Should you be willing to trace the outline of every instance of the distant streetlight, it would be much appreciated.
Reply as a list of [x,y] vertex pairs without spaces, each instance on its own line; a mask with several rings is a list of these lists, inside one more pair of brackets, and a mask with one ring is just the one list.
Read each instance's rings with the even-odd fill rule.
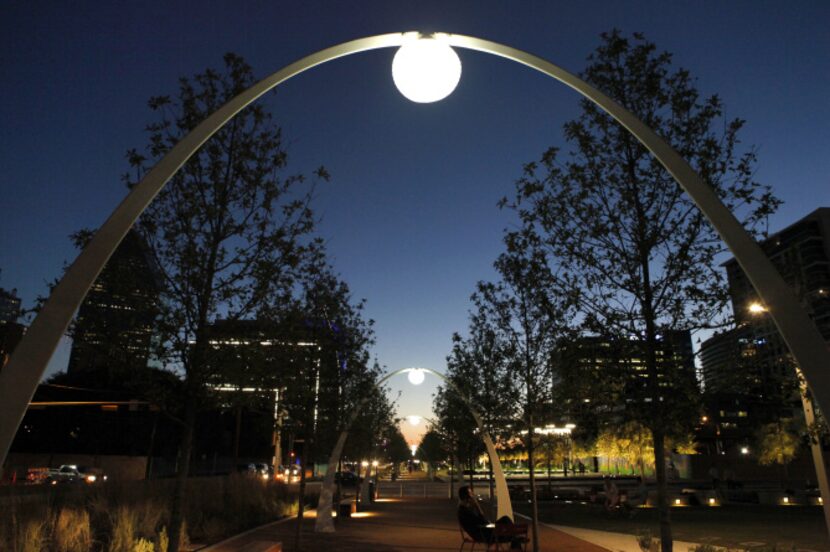
[[417,415],[408,415],[410,416],[406,416],[406,418],[409,424],[413,426],[417,426],[421,423],[422,419],[422,417]]
[[408,381],[413,385],[419,385],[424,382],[425,377],[423,369],[416,368],[408,369]]
[[393,59],[392,74],[394,82],[400,92],[408,99],[417,103],[432,103],[443,99],[453,92],[459,82],[461,74],[461,63],[458,56],[440,33],[428,38],[414,36],[399,48]]
[[749,312],[754,315],[763,313],[768,311],[762,304],[757,302],[752,302],[748,307]]
[[746,455],[749,454],[749,448],[745,446],[743,447],[741,447],[740,451],[742,455]]

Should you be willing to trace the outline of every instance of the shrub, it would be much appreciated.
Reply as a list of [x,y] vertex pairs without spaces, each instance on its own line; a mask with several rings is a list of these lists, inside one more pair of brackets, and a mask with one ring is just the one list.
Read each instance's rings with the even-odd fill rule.
[[131,552],[155,552],[155,548],[154,544],[149,540],[140,538],[134,542]]
[[719,552],[719,548],[710,544],[705,543],[703,544],[699,544],[695,546],[688,548],[689,552]]
[[160,552],[167,552],[169,541],[169,539],[166,527],[162,527],[157,536],[155,540],[156,545],[156,549]]

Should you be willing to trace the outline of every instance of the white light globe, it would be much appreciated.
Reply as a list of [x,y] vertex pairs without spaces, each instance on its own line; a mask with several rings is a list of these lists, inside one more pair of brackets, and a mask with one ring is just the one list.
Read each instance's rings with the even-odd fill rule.
[[429,103],[439,101],[453,92],[459,82],[461,74],[461,63],[459,57],[449,45],[435,38],[420,38],[401,46],[394,57],[392,65],[393,79],[398,90],[409,100],[419,103]]
[[423,382],[425,378],[423,370],[415,368],[409,370],[408,374],[408,378],[409,382],[413,385],[419,385]]
[[413,426],[418,426],[420,423],[422,418],[420,416],[416,415],[410,415],[406,417],[406,418],[409,424]]

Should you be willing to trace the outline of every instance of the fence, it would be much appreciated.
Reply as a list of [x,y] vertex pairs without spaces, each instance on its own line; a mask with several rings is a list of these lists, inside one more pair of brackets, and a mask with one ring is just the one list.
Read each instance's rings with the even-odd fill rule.
[[[452,488],[449,483],[435,482],[426,482],[422,483],[408,482],[380,482],[376,490],[379,498],[402,498],[406,497],[415,498],[453,498],[452,491],[456,491],[461,484],[456,483]],[[485,483],[474,486],[474,493],[481,498],[490,499],[490,494],[489,485]]]

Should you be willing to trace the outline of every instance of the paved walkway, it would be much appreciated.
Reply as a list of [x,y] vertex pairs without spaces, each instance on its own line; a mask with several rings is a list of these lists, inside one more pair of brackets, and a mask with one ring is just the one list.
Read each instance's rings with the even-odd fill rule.
[[[337,533],[329,534],[313,533],[313,518],[304,521],[302,551],[341,552],[458,551],[461,541],[455,513],[456,503],[448,499],[405,498],[401,499],[386,499],[375,503],[370,511],[360,513],[350,519],[337,519]],[[253,552],[266,549],[269,543],[282,542],[284,551],[293,551],[295,518],[262,527],[202,550],[205,552]],[[540,528],[540,549],[545,552],[606,552],[606,549],[551,527],[545,526]]]

